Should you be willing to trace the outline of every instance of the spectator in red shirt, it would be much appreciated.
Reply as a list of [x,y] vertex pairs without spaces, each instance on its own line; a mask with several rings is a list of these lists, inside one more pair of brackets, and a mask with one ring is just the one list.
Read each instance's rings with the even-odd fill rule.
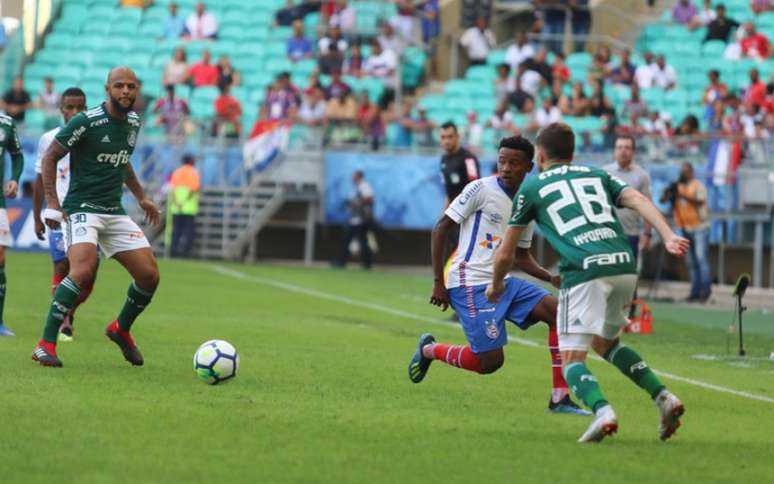
[[241,119],[242,109],[241,105],[237,99],[230,95],[230,85],[224,84],[219,87],[220,91],[220,95],[215,99],[214,103],[215,119],[213,125],[213,135],[217,136],[221,134],[227,137],[239,137],[241,133]]
[[188,73],[190,79],[193,87],[210,86],[214,86],[217,84],[219,77],[219,71],[217,67],[211,63],[211,56],[209,50],[204,50],[200,61],[191,66]]
[[554,83],[558,82],[562,85],[570,80],[570,71],[565,62],[565,58],[563,54],[557,53],[555,56],[554,63],[552,67],[552,75]]
[[748,22],[743,25],[743,28],[746,32],[740,43],[743,57],[762,59],[769,57],[771,53],[771,49],[769,41],[766,36],[757,32],[753,23],[752,22]]
[[751,82],[749,86],[745,91],[744,98],[744,104],[750,106],[755,106],[762,107],[766,99],[767,92],[765,83],[762,82],[759,77],[759,73],[757,69],[750,69],[749,76]]

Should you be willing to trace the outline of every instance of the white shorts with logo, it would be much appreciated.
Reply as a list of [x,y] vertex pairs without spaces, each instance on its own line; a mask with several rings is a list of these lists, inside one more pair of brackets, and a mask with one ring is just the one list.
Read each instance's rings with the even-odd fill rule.
[[572,287],[560,290],[557,314],[557,327],[560,351],[587,351],[594,335],[613,340],[627,323],[627,312],[633,296],[637,280],[636,274],[623,274],[598,278]]
[[13,244],[13,239],[11,231],[11,227],[9,221],[6,208],[0,208],[0,246],[7,247],[11,247]]
[[114,215],[87,213],[77,213],[69,215],[67,223],[62,227],[65,234],[65,243],[67,248],[80,243],[88,243],[99,247],[106,257],[111,257],[116,253],[150,247],[149,242],[140,228],[128,215]]

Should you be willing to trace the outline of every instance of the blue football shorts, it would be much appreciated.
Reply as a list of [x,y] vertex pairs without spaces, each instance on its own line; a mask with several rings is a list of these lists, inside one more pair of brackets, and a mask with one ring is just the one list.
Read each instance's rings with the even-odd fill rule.
[[529,318],[530,313],[541,300],[550,294],[547,290],[530,282],[515,278],[506,278],[505,283],[505,289],[498,303],[494,304],[488,301],[485,294],[487,285],[466,286],[449,289],[449,293],[451,305],[458,315],[467,339],[474,353],[488,352],[502,347],[507,344],[506,320],[510,321],[523,330],[527,329],[538,321]]

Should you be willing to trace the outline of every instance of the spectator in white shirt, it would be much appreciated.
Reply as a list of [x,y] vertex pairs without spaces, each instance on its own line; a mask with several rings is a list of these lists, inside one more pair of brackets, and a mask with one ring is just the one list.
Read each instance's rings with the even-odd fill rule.
[[498,136],[505,135],[503,136],[520,135],[520,130],[513,122],[513,116],[509,109],[508,103],[505,101],[501,101],[497,106],[496,111],[487,123],[487,126],[499,131]]
[[190,40],[197,40],[208,39],[212,40],[217,38],[218,30],[218,25],[215,17],[211,14],[205,11],[205,6],[203,2],[198,2],[195,8],[195,12],[188,16],[185,24],[187,32],[186,38]]
[[396,34],[395,30],[391,24],[385,21],[382,25],[382,31],[378,38],[378,40],[383,49],[392,50],[398,57],[402,56],[405,46],[405,40]]
[[535,99],[541,87],[544,85],[545,81],[541,75],[536,71],[525,68],[527,64],[523,63],[519,65],[517,72],[516,78],[521,90],[525,92]]
[[496,40],[493,32],[488,27],[486,17],[479,17],[476,21],[475,26],[470,28],[465,31],[460,39],[460,43],[467,51],[468,57],[470,61],[470,65],[479,65],[484,64],[491,48],[495,48]]
[[655,65],[653,62],[653,55],[650,51],[643,54],[644,62],[635,69],[634,80],[640,89],[649,89],[653,87],[654,81],[654,71]]
[[371,54],[366,60],[363,66],[363,73],[367,76],[384,79],[386,84],[390,87],[395,87],[395,70],[397,66],[397,56],[390,50],[382,49],[381,45],[375,38],[371,43]]
[[554,99],[550,97],[545,97],[540,108],[536,109],[529,124],[528,129],[531,130],[536,131],[547,126],[552,123],[560,121],[562,116],[561,111],[556,105],[556,103]]
[[347,3],[347,0],[338,0],[336,8],[334,12],[330,17],[328,22],[329,26],[338,28],[346,35],[354,34],[356,29],[356,13],[355,8]]
[[515,34],[515,43],[508,47],[505,57],[505,61],[515,73],[517,71],[519,64],[530,58],[535,56],[536,52],[532,44],[528,43],[527,35],[525,31],[520,31]]
[[675,69],[670,65],[666,64],[665,59],[663,55],[658,55],[653,69],[653,86],[659,88],[666,90],[669,90],[673,88],[677,85],[677,75]]
[[467,114],[467,123],[463,129],[463,145],[465,146],[477,155],[481,153],[483,137],[484,126],[478,122],[478,114],[474,111],[469,111]]
[[704,0],[702,9],[692,18],[690,22],[687,26],[689,30],[694,30],[700,28],[705,27],[711,22],[717,18],[717,15],[715,11],[712,7],[712,4],[711,0]]

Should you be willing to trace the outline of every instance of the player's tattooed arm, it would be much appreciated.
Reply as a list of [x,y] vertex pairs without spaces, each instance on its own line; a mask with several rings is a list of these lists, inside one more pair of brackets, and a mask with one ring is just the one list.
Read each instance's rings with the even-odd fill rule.
[[160,210],[156,204],[147,197],[141,185],[131,164],[128,164],[125,180],[126,185],[138,201],[138,205],[145,211],[146,221],[152,225],[156,225],[160,222],[161,216]]
[[430,300],[431,304],[438,306],[444,311],[449,307],[449,298],[444,279],[444,256],[447,251],[447,246],[449,238],[449,233],[456,223],[448,215],[443,215],[436,224],[433,229],[431,236],[431,256],[434,280],[433,288]]
[[487,288],[486,293],[487,299],[491,302],[497,302],[505,289],[504,280],[514,265],[515,253],[518,246],[518,242],[521,238],[524,227],[512,225],[507,230],[502,243],[495,253],[495,257],[492,281]]
[[535,261],[529,249],[518,247],[515,252],[514,265],[513,267],[522,271],[540,280],[556,285],[559,277],[554,275]]
[[50,209],[62,211],[56,191],[56,170],[57,164],[69,151],[58,142],[52,142],[46,151],[41,161],[41,168],[44,194]]

